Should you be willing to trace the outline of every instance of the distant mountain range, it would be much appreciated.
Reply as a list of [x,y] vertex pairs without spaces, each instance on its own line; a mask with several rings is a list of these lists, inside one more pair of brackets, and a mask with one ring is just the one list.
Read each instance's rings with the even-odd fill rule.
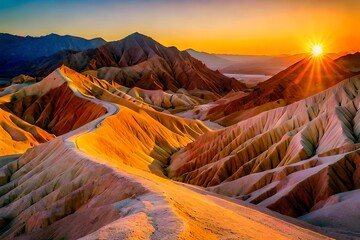
[[35,37],[28,36],[24,37],[4,33],[0,33],[0,76],[5,77],[12,77],[23,73],[21,68],[15,67],[27,63],[35,64],[33,61],[43,57],[47,57],[64,50],[84,50],[99,47],[107,42],[101,38],[96,38],[89,40],[82,38],[68,35],[62,36],[53,33],[45,36]]
[[[193,49],[188,49],[187,52],[193,57],[198,59],[206,64],[210,68],[214,70],[218,70],[223,73],[236,74],[249,74],[268,75],[272,76],[283,70],[289,66],[309,56],[309,54],[305,53],[296,54],[290,55],[291,54],[275,55],[274,56],[268,55],[247,55],[225,54],[213,54],[204,52],[200,52]],[[332,53],[326,54],[328,58],[335,59],[346,54],[348,54],[345,51],[340,53]]]
[[134,33],[121,40],[107,43],[99,47],[82,51],[64,50],[58,52],[50,56],[39,58],[34,62],[27,62],[16,66],[9,70],[16,74],[24,73],[33,76],[40,76],[44,77],[62,65],[64,65],[78,72],[84,72],[109,81],[113,81],[121,85],[128,87],[138,87],[151,90],[169,90],[176,92],[181,88],[189,90],[197,89],[210,91],[210,92],[221,95],[232,90],[238,91],[247,88],[244,84],[232,78],[227,77],[218,72],[209,69],[200,61],[192,57],[185,51],[181,52],[175,47],[165,47],[151,38],[139,33]]
[[[27,37],[18,36],[5,33],[0,33],[0,77],[9,78],[22,74],[37,74],[46,66],[55,65],[67,56],[76,53],[73,51],[80,51],[97,48],[105,44],[105,40],[101,38],[96,38],[89,40],[79,37],[67,35],[63,36],[53,33],[45,36],[37,37],[25,36]],[[272,56],[260,55],[215,54],[197,51],[193,49],[185,50],[194,58],[199,60],[212,70],[218,70],[223,73],[236,74],[250,74],[267,75],[272,76],[304,58],[309,54],[281,55]],[[326,55],[331,58],[335,59],[348,53],[333,53]],[[43,74],[45,76],[56,68],[52,69]],[[33,61],[36,60],[36,65]]]

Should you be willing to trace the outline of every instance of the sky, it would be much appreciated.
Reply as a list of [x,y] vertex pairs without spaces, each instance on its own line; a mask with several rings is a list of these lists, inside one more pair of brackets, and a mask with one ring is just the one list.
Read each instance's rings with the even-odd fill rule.
[[166,46],[175,46],[181,50],[189,48],[212,53],[264,55],[291,54],[309,52],[312,44],[322,44],[325,52],[354,52],[360,50],[360,32],[358,24],[360,23],[360,0],[354,0],[209,0],[0,0],[0,32],[4,32],[24,36],[28,35],[39,36],[54,33],[62,35],[68,34],[88,38],[101,37],[108,41],[119,40],[134,32],[139,32],[149,36]]

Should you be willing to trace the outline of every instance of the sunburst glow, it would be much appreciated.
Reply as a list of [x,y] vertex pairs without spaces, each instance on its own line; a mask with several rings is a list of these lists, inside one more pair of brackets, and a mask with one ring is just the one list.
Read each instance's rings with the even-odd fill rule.
[[316,56],[317,57],[323,54],[323,49],[321,45],[314,45],[312,48],[312,52],[313,56]]

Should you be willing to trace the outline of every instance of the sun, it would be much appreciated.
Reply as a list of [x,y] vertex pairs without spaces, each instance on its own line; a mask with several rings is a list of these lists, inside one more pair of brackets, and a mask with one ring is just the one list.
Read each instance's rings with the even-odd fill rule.
[[323,53],[323,49],[321,45],[314,45],[312,48],[312,52],[313,56],[317,57],[322,55]]

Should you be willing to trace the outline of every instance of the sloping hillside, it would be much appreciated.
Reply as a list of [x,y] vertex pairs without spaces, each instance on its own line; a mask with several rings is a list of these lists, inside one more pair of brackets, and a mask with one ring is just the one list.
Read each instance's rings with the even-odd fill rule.
[[[308,239],[330,239],[314,231],[318,230],[297,221],[288,222],[265,214],[258,211],[215,196],[208,196],[200,191],[192,190],[156,175],[163,176],[162,170],[166,165],[171,154],[203,134],[209,131],[200,121],[184,119],[158,112],[140,102],[120,93],[116,88],[101,80],[81,75],[63,66],[41,82],[24,88],[23,91],[32,86],[32,93],[36,91],[52,92],[48,88],[56,89],[56,85],[42,84],[50,79],[62,87],[64,79],[69,89],[78,97],[85,101],[89,101],[106,109],[105,114],[82,126],[50,141],[30,149],[18,159],[11,159],[0,168],[0,233],[2,239],[38,239],[46,236],[53,239],[97,239],[101,238],[114,239],[203,239],[233,238],[262,239],[270,234],[277,239],[291,239],[297,237]],[[16,90],[10,96],[18,96]]]
[[261,83],[257,89],[246,95],[241,94],[232,96],[231,101],[227,101],[226,97],[224,102],[222,98],[206,107],[199,106],[185,115],[203,119],[208,119],[219,123],[223,125],[228,126],[268,110],[287,105],[305,98],[320,92],[338,83],[348,77],[355,75],[339,65],[329,58],[325,57],[320,58],[312,57],[308,57],[287,68],[266,81]]
[[[205,187],[210,191],[241,199],[256,204],[260,205],[290,216],[298,217],[329,205],[332,198],[336,200],[336,194],[355,190],[360,188],[359,162],[360,120],[360,97],[359,93],[360,83],[360,75],[346,80],[318,94],[284,107],[265,112],[224,129],[206,134],[184,148],[173,156],[167,173],[172,179]],[[329,226],[330,217],[336,218],[335,214],[327,216],[323,214],[321,226]],[[358,216],[355,212],[347,217],[355,221]],[[346,211],[342,203],[331,207],[342,206],[336,211]],[[357,228],[346,226],[356,233],[359,226],[355,224]]]

